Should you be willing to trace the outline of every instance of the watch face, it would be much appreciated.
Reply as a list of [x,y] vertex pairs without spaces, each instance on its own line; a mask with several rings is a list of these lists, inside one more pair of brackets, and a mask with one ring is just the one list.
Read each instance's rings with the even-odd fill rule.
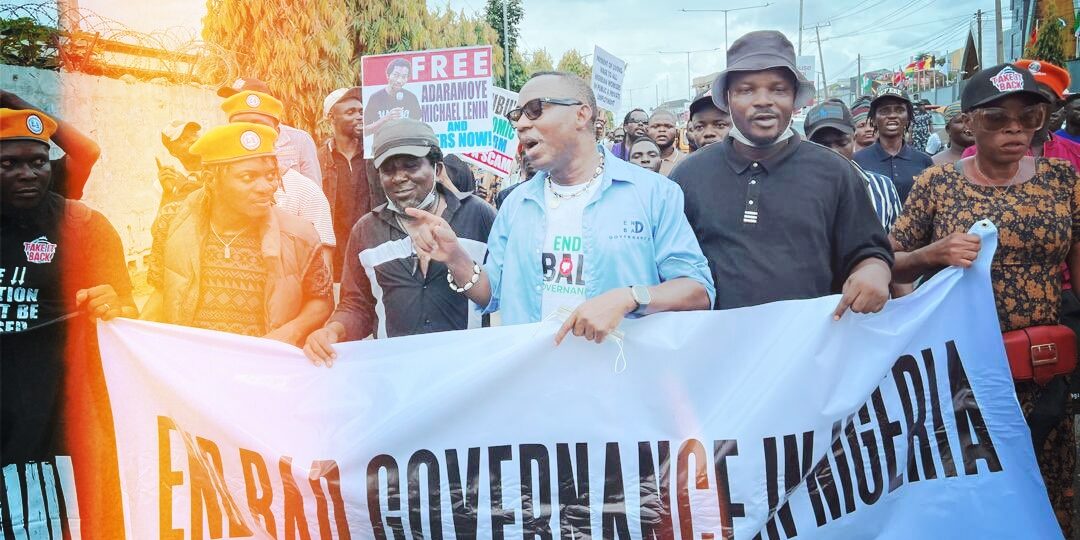
[[633,298],[638,304],[643,305],[647,305],[651,302],[651,297],[647,288],[643,286],[633,286],[631,289]]

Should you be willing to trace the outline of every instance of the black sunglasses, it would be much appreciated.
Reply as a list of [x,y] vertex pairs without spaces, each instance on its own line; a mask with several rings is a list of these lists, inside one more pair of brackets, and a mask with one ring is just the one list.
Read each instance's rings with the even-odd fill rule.
[[543,104],[547,103],[555,105],[570,106],[581,105],[585,104],[579,100],[568,98],[536,98],[525,103],[521,106],[510,110],[504,115],[512,122],[517,122],[523,114],[530,120],[535,120],[539,118],[543,111]]

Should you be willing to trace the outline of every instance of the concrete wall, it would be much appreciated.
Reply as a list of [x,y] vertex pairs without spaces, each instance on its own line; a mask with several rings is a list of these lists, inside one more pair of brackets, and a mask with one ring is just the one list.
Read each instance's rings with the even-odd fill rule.
[[[193,120],[207,127],[226,122],[220,107],[221,102],[212,89],[197,86],[147,82],[130,79],[113,79],[82,74],[0,65],[0,86],[67,122],[96,141],[101,148],[101,156],[94,168],[85,191],[83,200],[106,216],[121,236],[130,266],[140,270],[150,247],[150,227],[156,214],[160,198],[155,157],[167,155],[161,143],[161,131],[173,120]],[[54,148],[56,156],[63,154]]]

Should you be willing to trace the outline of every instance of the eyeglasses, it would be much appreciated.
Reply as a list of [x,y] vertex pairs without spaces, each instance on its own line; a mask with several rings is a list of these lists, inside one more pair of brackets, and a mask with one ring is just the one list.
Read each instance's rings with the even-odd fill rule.
[[1041,128],[1045,120],[1046,108],[1043,104],[1037,104],[1024,107],[1017,116],[1010,114],[1007,109],[999,107],[987,107],[978,109],[972,112],[978,119],[980,128],[987,131],[999,131],[1004,129],[1015,121],[1024,129],[1032,130]]
[[644,124],[648,122],[648,118],[631,118],[625,123],[630,124]]
[[510,110],[504,115],[512,122],[517,122],[523,114],[530,120],[535,120],[539,118],[543,111],[543,104],[546,103],[554,105],[568,106],[583,105],[584,103],[579,100],[567,98],[536,98],[525,103],[521,106]]

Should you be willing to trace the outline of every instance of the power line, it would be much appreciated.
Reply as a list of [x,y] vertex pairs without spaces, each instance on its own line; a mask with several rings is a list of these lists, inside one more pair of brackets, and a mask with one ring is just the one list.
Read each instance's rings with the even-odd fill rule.
[[[834,22],[841,19],[850,17],[864,12],[878,6],[888,0],[878,0],[870,5],[866,5],[860,9],[854,10],[861,5],[857,4],[849,9],[854,11],[850,11],[846,13],[843,13],[827,19],[822,22]],[[860,3],[864,4],[872,0],[867,0]]]
[[948,35],[950,36],[958,30],[966,29],[969,26],[967,21],[959,21],[961,22],[950,25],[943,30],[926,39],[921,43],[915,46],[905,46],[883,53],[862,56],[865,59],[876,59],[894,55],[900,52],[926,48],[927,44],[935,42],[939,40],[944,36]]
[[[842,34],[830,36],[822,39],[823,42],[851,37],[855,37],[878,33],[889,32],[910,28],[925,27],[928,23],[926,22],[908,25],[890,28],[864,31],[858,31]],[[939,19],[935,22],[967,20],[971,18],[971,15],[962,15]],[[809,42],[814,42],[817,40],[812,40]]]

